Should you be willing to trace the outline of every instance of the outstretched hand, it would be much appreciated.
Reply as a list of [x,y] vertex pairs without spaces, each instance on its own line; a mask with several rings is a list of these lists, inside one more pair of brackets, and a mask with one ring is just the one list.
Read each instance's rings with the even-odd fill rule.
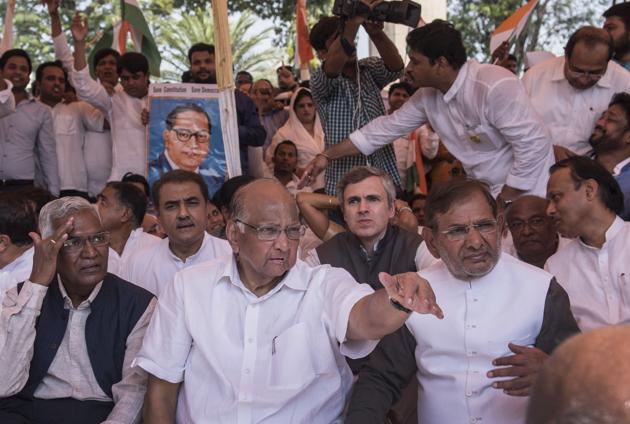
[[388,296],[399,303],[406,308],[421,314],[431,314],[441,319],[445,316],[436,301],[435,295],[428,281],[419,276],[417,273],[410,272],[393,276],[382,271],[379,275],[379,279],[387,292]]
[[315,157],[305,168],[301,178],[298,183],[298,189],[303,188],[308,185],[312,185],[315,181],[318,175],[325,169],[328,164],[328,160],[325,156],[320,154]]
[[42,239],[38,233],[32,232],[29,235],[33,241],[34,245],[33,265],[31,274],[29,280],[33,283],[48,286],[54,277],[56,270],[58,254],[64,243],[68,238],[68,234],[74,229],[74,218],[70,218],[67,222],[56,230],[50,238]]
[[47,7],[49,15],[52,15],[58,13],[58,9],[60,4],[60,0],[42,0],[42,4],[45,4]]
[[88,30],[87,19],[86,17],[82,16],[78,12],[72,17],[71,30],[72,34],[75,42],[83,42],[87,35]]

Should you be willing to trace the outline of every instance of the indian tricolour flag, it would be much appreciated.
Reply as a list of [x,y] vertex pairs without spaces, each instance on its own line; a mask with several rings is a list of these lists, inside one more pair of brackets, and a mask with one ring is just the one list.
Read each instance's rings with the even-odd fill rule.
[[530,0],[523,6],[505,20],[492,34],[490,42],[490,51],[493,52],[505,41],[510,42],[518,37],[526,26],[530,16],[538,2],[538,0]]
[[107,28],[90,53],[90,63],[92,63],[91,57],[99,50],[103,48],[111,48],[118,51],[123,55],[126,51],[127,34],[130,34],[135,51],[141,52],[148,60],[151,75],[160,76],[160,69],[161,57],[146,20],[144,17],[137,0],[122,0],[122,20]]

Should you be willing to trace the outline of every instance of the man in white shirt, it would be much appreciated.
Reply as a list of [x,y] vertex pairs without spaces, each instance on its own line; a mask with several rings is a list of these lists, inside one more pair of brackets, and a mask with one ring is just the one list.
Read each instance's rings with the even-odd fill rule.
[[[111,173],[112,163],[112,143],[109,122],[105,121],[103,128],[99,131],[91,131],[88,127],[84,135],[84,142],[82,151],[87,177],[87,190],[90,198],[95,198],[103,189]],[[97,51],[92,58],[92,65],[98,81],[111,95],[115,91],[122,91],[122,87],[118,83],[118,74],[117,67],[120,55],[117,51],[110,48],[102,48]],[[74,69],[74,59],[62,29],[59,11],[58,11],[60,0],[45,0],[51,21],[51,33],[56,59],[61,61],[66,72],[72,73]],[[87,107],[91,108],[90,115],[96,110],[102,115],[101,111],[84,102],[81,107],[83,109]]]
[[405,73],[420,89],[395,113],[374,120],[322,154],[317,156],[306,169],[303,181],[308,183],[334,159],[359,153],[368,154],[428,122],[446,147],[463,165],[468,176],[489,182],[493,195],[500,195],[503,200],[512,200],[525,192],[543,195],[547,178],[544,171],[554,163],[552,146],[542,124],[533,109],[518,79],[506,69],[497,66],[480,64],[472,60],[467,62],[461,35],[450,23],[436,20],[409,33],[407,39],[410,60]]
[[212,236],[206,233],[208,189],[203,179],[199,174],[182,170],[174,170],[165,174],[153,185],[152,194],[159,222],[167,237],[154,245],[132,252],[121,272],[123,278],[148,290],[159,297],[162,291],[172,284],[175,273],[180,270],[213,259],[230,254],[231,250],[227,241]]
[[341,355],[363,356],[372,350],[378,339],[400,327],[407,318],[411,308],[418,312],[442,315],[426,282],[412,273],[392,277],[384,273],[381,280],[386,288],[375,293],[367,285],[358,285],[346,271],[328,267],[310,268],[296,258],[299,239],[304,234],[295,200],[279,182],[266,179],[252,182],[239,190],[232,199],[227,233],[234,255],[181,271],[162,296],[147,339],[134,363],[151,374],[144,410],[144,421],[154,423],[176,422],[339,423],[351,382],[351,373]]
[[578,330],[570,311],[568,296],[548,273],[500,252],[500,233],[503,217],[497,213],[497,204],[486,185],[474,180],[459,179],[433,188],[428,197],[423,235],[431,252],[442,260],[419,273],[431,283],[446,316],[442,321],[429,320],[423,315],[412,314],[405,324],[414,337],[393,358],[378,348],[361,371],[354,387],[346,423],[382,423],[385,413],[406,383],[416,375],[419,383],[418,406],[419,422],[423,424],[466,423],[501,424],[524,424],[528,394],[537,372],[549,353],[565,338]]
[[503,251],[522,260],[523,261],[539,268],[543,268],[548,258],[568,244],[570,240],[559,236],[555,223],[546,213],[548,201],[541,197],[526,195],[520,197],[511,204],[507,210],[505,216],[507,226],[511,234],[513,243],[508,250],[504,245]]
[[573,313],[582,331],[590,330],[604,326],[630,322],[630,299],[628,288],[630,281],[630,223],[624,222],[618,215],[623,209],[623,195],[617,182],[603,166],[585,157],[571,157],[551,167],[547,196],[550,201],[547,212],[557,223],[561,235],[578,236],[564,248],[548,259],[545,269],[553,274],[568,293]]
[[96,206],[102,221],[104,229],[110,232],[108,267],[108,272],[118,275],[124,275],[128,272],[122,270],[129,266],[128,261],[133,253],[144,248],[155,246],[160,242],[160,238],[144,232],[141,226],[147,208],[147,198],[139,188],[130,183],[120,182],[110,182],[98,196]]
[[608,108],[596,122],[595,128],[588,142],[593,146],[595,160],[604,166],[616,179],[624,195],[624,211],[619,215],[626,221],[630,220],[630,93],[616,93],[612,99]]
[[524,76],[522,82],[530,98],[532,105],[549,131],[553,144],[579,155],[587,154],[592,150],[588,141],[597,120],[603,111],[607,108],[611,98],[617,92],[630,91],[630,74],[612,60],[613,47],[610,35],[603,29],[587,26],[579,29],[570,37],[565,49],[565,55],[545,62],[530,69]]
[[[396,139],[392,144],[396,159],[396,164],[400,178],[403,191],[406,191],[407,185],[407,171],[415,162],[415,142],[410,137],[410,133]],[[398,82],[391,85],[388,92],[388,102],[389,108],[387,113],[390,114],[401,108],[414,93],[414,88],[409,84],[405,82]]]
[[121,56],[117,66],[123,91],[115,90],[111,93],[102,85],[93,80],[90,76],[86,61],[85,44],[85,38],[87,34],[87,22],[77,14],[73,19],[71,28],[74,40],[74,70],[71,74],[71,80],[77,92],[78,97],[88,102],[95,107],[105,113],[111,126],[113,162],[110,180],[120,180],[125,173],[130,172],[146,176],[147,172],[147,159],[145,129],[141,117],[142,112],[146,107],[149,79],[148,61],[141,53],[129,52]]
[[36,219],[33,209],[26,199],[16,193],[0,193],[0,271],[4,274],[0,282],[0,305],[4,296],[5,291],[26,280],[31,273],[33,260],[33,245],[29,233],[37,231]]
[[67,82],[66,73],[60,61],[43,63],[36,69],[36,83],[39,89],[39,100],[43,103],[52,108],[53,125],[55,134],[57,156],[59,164],[60,196],[79,196],[88,199],[88,183],[87,166],[83,152],[84,151],[86,131],[96,132],[103,131],[105,120],[103,113],[83,101],[74,101],[66,104],[63,100]]

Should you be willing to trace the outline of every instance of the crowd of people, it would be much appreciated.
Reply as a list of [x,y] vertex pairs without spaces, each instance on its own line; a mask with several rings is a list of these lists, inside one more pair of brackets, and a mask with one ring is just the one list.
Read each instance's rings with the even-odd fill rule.
[[[293,67],[283,64],[276,70],[277,80],[256,79],[246,70],[237,70],[234,86],[238,141],[242,175],[210,180],[199,173],[199,163],[178,162],[178,150],[203,148],[207,155],[213,126],[206,112],[191,104],[176,108],[167,118],[164,154],[149,164],[146,145],[149,65],[142,53],[101,49],[92,56],[93,79],[86,55],[87,20],[76,14],[69,28],[62,28],[58,0],[46,0],[56,60],[33,67],[29,52],[16,47],[0,57],[0,423],[180,423],[601,424],[630,422],[627,396],[630,307],[630,158],[630,2],[613,6],[604,13],[602,28],[584,25],[567,38],[563,57],[534,51],[520,79],[516,59],[503,44],[487,65],[468,58],[459,30],[440,19],[408,32],[406,65],[381,24],[360,16],[323,16],[310,30],[310,41],[321,63],[308,81],[300,81]],[[182,82],[216,84],[215,47],[202,41],[191,45]],[[355,38],[362,26],[380,55],[357,60]],[[380,0],[361,0],[373,8]]]

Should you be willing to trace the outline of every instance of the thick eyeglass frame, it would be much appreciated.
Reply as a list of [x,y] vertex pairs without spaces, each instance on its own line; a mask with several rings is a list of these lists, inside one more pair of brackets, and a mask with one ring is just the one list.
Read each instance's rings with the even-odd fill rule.
[[481,234],[490,234],[497,231],[497,224],[498,224],[496,219],[492,219],[490,220],[485,220],[473,223],[466,225],[457,225],[453,226],[446,230],[438,231],[442,234],[450,241],[460,241],[465,239],[468,235],[472,227]]
[[170,128],[170,132],[171,131],[175,132],[176,138],[179,142],[184,143],[190,142],[193,136],[194,136],[197,143],[202,144],[209,144],[211,137],[211,132],[204,130],[200,130],[196,132],[192,132],[191,130],[183,128]]
[[[277,239],[283,231],[289,240],[298,240],[304,235],[305,231],[304,225],[300,224],[288,227],[282,229],[277,227],[271,226],[255,226],[239,219],[234,220],[254,230],[258,239],[262,241],[273,241]],[[274,231],[268,234],[265,234],[264,230],[269,231]]]
[[87,240],[94,247],[98,247],[107,244],[110,240],[110,233],[107,231],[103,231],[91,235],[83,236],[70,237],[64,241],[62,247],[64,251],[71,252],[77,252],[83,250],[83,249]]

